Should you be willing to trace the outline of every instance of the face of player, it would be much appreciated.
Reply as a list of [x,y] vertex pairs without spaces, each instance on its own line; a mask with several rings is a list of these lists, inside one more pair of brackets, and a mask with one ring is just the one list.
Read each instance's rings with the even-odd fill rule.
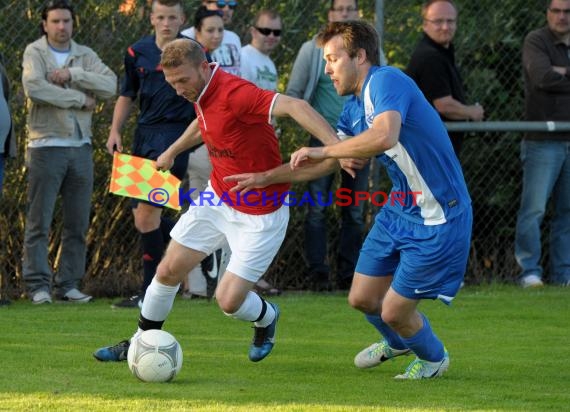
[[195,31],[196,40],[202,44],[207,50],[211,52],[219,47],[223,39],[224,29],[223,19],[219,16],[210,16],[203,19],[200,29]]
[[323,49],[323,53],[325,61],[325,73],[329,75],[338,94],[342,96],[358,93],[359,82],[358,73],[356,62],[356,58],[351,58],[344,46],[342,37],[339,35],[334,37],[325,44]]
[[447,48],[451,43],[456,32],[457,24],[457,12],[451,4],[445,1],[439,1],[430,5],[425,14],[423,24],[423,30],[433,41],[442,46]]
[[42,21],[43,28],[46,34],[48,42],[50,45],[58,49],[67,49],[70,47],[70,43],[73,31],[73,21],[71,11],[67,9],[55,9],[48,12],[46,20]]
[[[280,18],[273,19],[266,15],[261,15],[257,21],[255,27],[251,28],[252,39],[251,44],[262,53],[268,55],[277,47],[281,39],[281,35],[276,35],[274,30],[282,31],[282,24]],[[267,29],[273,30],[267,34],[262,33],[262,31],[267,33]]]
[[547,11],[547,20],[548,26],[556,35],[561,36],[566,36],[570,35],[570,0],[552,0],[551,4]]
[[356,5],[356,1],[352,0],[335,0],[333,8],[329,10],[328,15],[328,22],[342,22],[350,20],[355,20],[359,19],[359,14],[358,9]]
[[198,98],[204,89],[211,73],[207,62],[204,61],[197,67],[188,62],[178,67],[170,68],[163,67],[163,71],[167,82],[176,90],[177,95],[184,97],[187,100],[191,102],[196,102]]
[[202,3],[207,9],[212,10],[219,10],[223,12],[223,21],[225,25],[230,25],[233,17],[234,11],[238,4],[238,0],[225,0],[227,1],[221,0],[218,1],[214,0],[208,0]]
[[152,12],[150,16],[150,20],[155,32],[157,38],[157,42],[170,41],[175,39],[180,30],[181,27],[184,23],[185,19],[180,5],[172,6],[166,6],[155,2],[153,5]]

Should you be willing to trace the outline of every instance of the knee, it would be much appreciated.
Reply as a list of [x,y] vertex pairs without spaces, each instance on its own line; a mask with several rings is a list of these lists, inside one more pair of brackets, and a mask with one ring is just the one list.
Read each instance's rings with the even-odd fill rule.
[[381,317],[382,321],[391,327],[392,329],[397,331],[403,325],[402,320],[397,311],[393,310],[390,308],[383,308],[381,315]]
[[238,311],[241,306],[241,302],[237,302],[224,296],[224,295],[216,291],[216,300],[220,308],[226,315],[231,316]]
[[377,303],[373,302],[361,295],[350,291],[348,298],[348,302],[351,307],[364,313],[373,313],[377,311]]
[[173,286],[178,284],[182,281],[184,276],[180,276],[175,272],[171,266],[169,260],[163,259],[158,265],[155,277],[160,283]]

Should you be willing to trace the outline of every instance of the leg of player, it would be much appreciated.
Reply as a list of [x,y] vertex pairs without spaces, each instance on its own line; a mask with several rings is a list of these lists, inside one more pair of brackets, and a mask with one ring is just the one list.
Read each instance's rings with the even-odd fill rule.
[[369,368],[374,367],[388,360],[398,356],[410,354],[410,350],[402,341],[401,337],[388,325],[383,321],[380,315],[382,303],[385,295],[389,289],[394,276],[381,276],[377,277],[369,276],[357,272],[354,276],[352,286],[349,295],[349,304],[354,308],[364,313],[367,321],[380,333],[381,340],[374,343],[357,354],[354,359],[355,366],[359,368]]
[[382,320],[392,328],[400,337],[404,345],[416,354],[416,359],[409,365],[404,374],[396,375],[396,379],[417,379],[432,378],[440,376],[449,368],[449,356],[442,342],[434,333],[427,318],[416,309],[420,300],[403,297],[390,288],[386,294],[382,307]]
[[[173,305],[180,283],[192,267],[196,266],[201,260],[205,258],[207,254],[180,245],[175,240],[171,240],[164,258],[160,263],[157,269],[157,273],[147,289],[139,318],[138,329],[133,337],[135,337],[143,331],[151,329],[161,329],[163,324]],[[93,356],[99,361],[122,361],[127,359],[127,353],[129,345],[129,340],[124,340],[115,345],[101,348],[94,352]]]
[[256,293],[252,291],[255,282],[249,281],[229,271],[226,271],[216,291],[216,299],[220,307],[225,314],[234,318],[254,323],[254,337],[249,350],[249,359],[254,362],[262,360],[272,351],[275,340],[276,326],[279,316],[279,309],[277,305],[267,301]]

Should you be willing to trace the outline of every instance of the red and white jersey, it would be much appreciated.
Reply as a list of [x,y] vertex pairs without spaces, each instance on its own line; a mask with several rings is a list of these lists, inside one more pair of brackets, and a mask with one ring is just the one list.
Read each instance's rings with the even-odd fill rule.
[[235,174],[266,171],[281,165],[282,161],[277,138],[271,122],[272,108],[278,93],[261,89],[249,82],[220,70],[218,63],[211,63],[212,76],[195,104],[196,111],[203,140],[207,147],[213,168],[210,178],[212,186],[217,195],[227,204],[240,212],[256,215],[270,213],[281,207],[285,194],[290,187],[289,183],[272,185],[247,194],[228,192],[236,183],[225,183],[222,178]]

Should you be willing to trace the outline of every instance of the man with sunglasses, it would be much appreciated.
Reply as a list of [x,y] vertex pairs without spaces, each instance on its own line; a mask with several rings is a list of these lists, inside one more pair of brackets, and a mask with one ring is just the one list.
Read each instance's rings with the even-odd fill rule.
[[[210,53],[212,61],[219,63],[223,70],[234,75],[241,76],[241,67],[240,52],[242,47],[240,38],[235,32],[225,29],[224,32],[222,43],[217,49]],[[222,0],[217,1],[213,0],[203,0],[201,4],[209,10],[219,10],[223,13],[222,16],[224,23],[224,27],[231,24],[234,11],[237,6],[238,2],[235,0],[226,1]],[[184,36],[195,39],[195,28],[191,27],[181,32]]]
[[277,79],[278,75],[276,67],[269,55],[280,44],[282,29],[282,21],[280,16],[276,11],[265,9],[257,13],[250,28],[250,33],[252,38],[251,43],[245,46],[241,50],[242,72],[243,78],[252,82],[262,89],[277,91]]
[[[315,37],[303,44],[295,60],[286,92],[287,95],[307,100],[335,129],[346,97],[337,94],[330,79],[324,72],[323,50],[316,45]],[[335,173],[308,182],[308,188],[313,202],[309,203],[305,224],[305,257],[308,268],[308,286],[315,291],[329,290],[333,288],[330,282],[330,268],[327,257],[327,219],[325,207],[319,204],[318,199],[331,190]],[[364,231],[363,202],[356,206],[353,198],[350,206],[343,206],[341,213],[342,218],[337,256],[337,287],[341,290],[347,290],[351,283]],[[357,0],[331,0],[328,16],[329,23],[360,19]],[[350,189],[354,192],[368,190],[369,165],[364,162],[354,178],[344,171],[341,171],[341,188]],[[319,140],[311,136],[308,144],[313,147],[323,146]],[[380,60],[382,65],[386,64],[382,53]]]
[[[422,6],[423,28],[424,34],[413,53],[406,71],[408,75],[412,77],[429,102],[433,105],[444,121],[463,121],[468,120],[479,121],[483,119],[484,113],[483,107],[479,104],[467,105],[464,88],[458,67],[455,63],[455,51],[452,41],[455,35],[457,26],[457,10],[453,0],[429,0]],[[464,132],[454,132],[449,134],[455,153],[459,156],[464,136]]]

